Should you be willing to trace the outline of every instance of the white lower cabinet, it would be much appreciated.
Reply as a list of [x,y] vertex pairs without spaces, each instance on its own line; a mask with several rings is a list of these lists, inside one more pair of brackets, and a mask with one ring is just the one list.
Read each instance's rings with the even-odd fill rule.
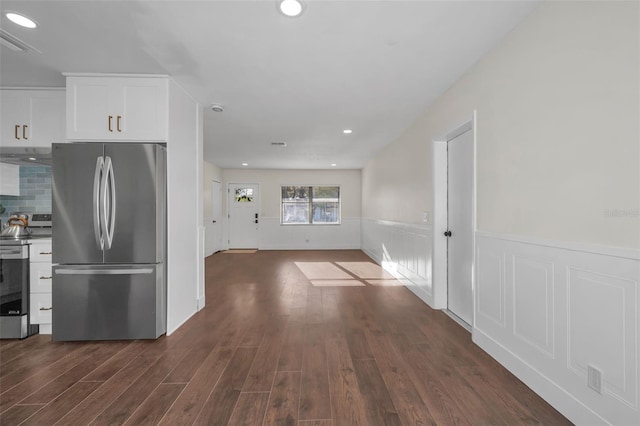
[[51,334],[52,314],[52,244],[51,239],[40,239],[33,240],[30,249],[30,324],[39,324],[41,334]]

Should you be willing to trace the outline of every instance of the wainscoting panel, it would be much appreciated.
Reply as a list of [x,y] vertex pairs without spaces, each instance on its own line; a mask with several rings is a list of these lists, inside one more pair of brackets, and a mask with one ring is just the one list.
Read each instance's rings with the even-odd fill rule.
[[554,357],[553,334],[554,317],[553,302],[554,281],[553,263],[514,255],[510,261],[513,268],[513,316],[513,333],[534,349],[552,358]]
[[496,326],[502,328],[506,328],[505,317],[505,299],[503,254],[496,250],[490,247],[484,247],[477,250],[477,280],[484,284],[482,287],[476,286],[476,325],[491,321]]
[[433,307],[432,264],[432,233],[428,227],[387,221],[368,219],[362,219],[362,250],[396,278],[398,279],[426,303]]
[[305,250],[324,249],[361,249],[361,218],[343,218],[341,225],[280,225],[280,218],[263,217],[260,221],[259,236],[259,250],[296,250],[301,249]]
[[[575,375],[586,380],[588,365],[592,365],[603,371],[603,392],[620,399],[632,407],[637,408],[635,381],[627,380],[635,374],[637,367],[637,360],[634,356],[638,323],[636,298],[637,282],[610,275],[604,275],[581,269],[570,267],[568,271],[568,365]],[[607,321],[603,321],[595,312],[601,311],[603,306],[607,307],[608,315]]]
[[[640,255],[639,251],[582,245],[574,245],[478,232],[476,236],[476,317],[473,340],[576,424],[606,424],[633,425],[640,424],[639,397],[640,375],[639,366],[640,324]],[[588,386],[588,367],[601,371],[601,388],[598,392]]]

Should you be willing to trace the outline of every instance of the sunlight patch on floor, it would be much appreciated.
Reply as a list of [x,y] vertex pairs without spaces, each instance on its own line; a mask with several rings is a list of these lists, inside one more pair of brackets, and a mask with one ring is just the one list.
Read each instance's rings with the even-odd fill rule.
[[369,285],[380,287],[386,286],[393,287],[402,287],[404,284],[377,264],[370,262],[338,262],[321,261],[317,262],[295,262],[295,264],[310,282],[313,286],[320,287],[357,287]]
[[394,279],[393,275],[387,272],[380,266],[371,262],[336,262],[336,264],[348,271],[352,274],[361,279],[380,279],[385,280],[390,279]]
[[296,265],[309,280],[322,279],[347,280],[355,278],[345,271],[330,262],[295,262]]

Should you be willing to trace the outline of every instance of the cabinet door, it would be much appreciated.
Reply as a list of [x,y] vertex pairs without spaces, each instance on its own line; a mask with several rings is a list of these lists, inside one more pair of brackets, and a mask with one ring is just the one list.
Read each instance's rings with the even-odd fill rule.
[[29,109],[29,118],[28,127],[25,133],[28,138],[28,142],[31,146],[38,147],[50,147],[53,142],[61,143],[66,141],[65,130],[65,91],[29,91],[28,105]]
[[22,127],[26,122],[28,118],[26,95],[20,91],[16,90],[2,90],[0,93],[0,142],[3,147],[16,147],[25,146],[25,141],[22,137]]
[[167,141],[168,115],[168,83],[166,79],[150,78],[122,78],[120,82],[120,89],[122,96],[122,108],[118,114],[121,114],[120,128],[122,132],[117,134],[119,139],[142,141]]
[[67,99],[66,103],[67,115],[67,139],[74,140],[107,140],[113,137],[115,125],[114,121],[115,117],[111,107],[113,94],[112,87],[113,83],[110,79],[100,78],[67,77]]
[[1,119],[0,142],[7,147],[50,147],[52,142],[62,142],[66,141],[64,124],[65,106],[65,95],[63,90],[3,90],[1,94],[1,108],[0,115]]

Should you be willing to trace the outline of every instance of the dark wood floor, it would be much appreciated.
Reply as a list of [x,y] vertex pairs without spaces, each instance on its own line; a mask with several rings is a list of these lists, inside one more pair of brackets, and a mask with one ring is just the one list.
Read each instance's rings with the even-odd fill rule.
[[2,341],[0,347],[0,425],[69,425],[102,424],[227,425],[364,425],[535,424],[558,425],[571,423],[471,342],[470,334],[439,311],[432,310],[396,281],[390,279],[360,251],[261,251],[254,254],[219,253],[206,259],[206,307],[173,334],[153,341],[70,343],[52,343],[49,336],[39,335],[20,341]]

